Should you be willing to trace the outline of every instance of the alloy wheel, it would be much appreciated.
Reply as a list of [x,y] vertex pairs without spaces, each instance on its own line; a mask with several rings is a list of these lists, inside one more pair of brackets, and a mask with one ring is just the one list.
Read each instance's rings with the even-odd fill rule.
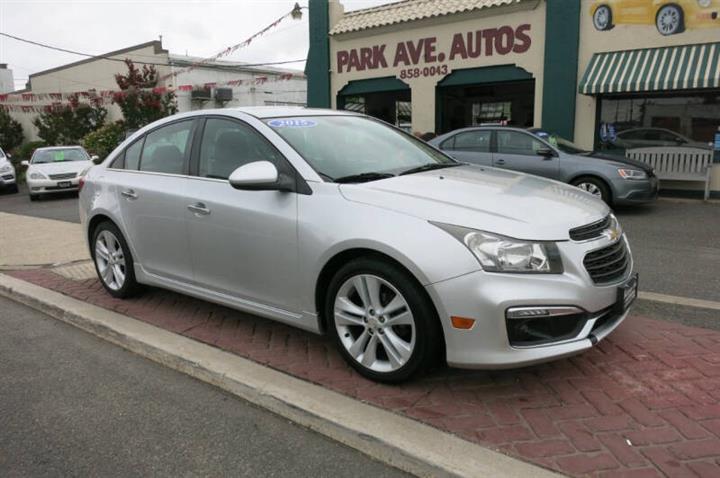
[[677,7],[673,6],[664,6],[658,13],[656,23],[657,28],[660,33],[664,35],[670,35],[679,31],[681,22],[681,13]]
[[593,195],[598,197],[602,197],[602,192],[600,188],[596,185],[592,183],[587,182],[583,182],[578,184],[577,183],[577,187]]
[[410,306],[399,290],[387,281],[377,276],[368,274],[360,274],[347,279],[339,289],[334,302],[334,312],[335,326],[341,342],[353,360],[369,370],[382,373],[393,372],[404,366],[412,356],[416,340],[416,325]]
[[111,289],[116,291],[122,288],[126,279],[126,263],[122,247],[117,237],[110,230],[102,230],[97,237],[95,247],[95,260],[99,274],[106,286]]
[[595,12],[593,18],[594,25],[597,30],[604,30],[608,28],[610,21],[610,11],[608,7],[604,6],[600,6]]

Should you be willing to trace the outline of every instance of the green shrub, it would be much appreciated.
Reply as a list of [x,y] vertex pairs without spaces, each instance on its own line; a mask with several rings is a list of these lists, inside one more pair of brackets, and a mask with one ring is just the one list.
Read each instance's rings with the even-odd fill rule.
[[23,144],[14,150],[11,160],[16,169],[17,179],[18,184],[25,182],[25,173],[26,169],[20,165],[21,161],[26,160],[30,160],[35,150],[40,147],[46,146],[45,142],[41,141],[31,141]]
[[125,129],[123,124],[118,122],[106,124],[106,125],[93,132],[89,133],[82,139],[81,143],[90,154],[96,154],[103,160],[122,142],[125,136]]
[[12,118],[6,110],[0,108],[0,147],[6,152],[11,152],[22,143],[24,139],[23,130],[21,124]]
[[38,136],[50,145],[77,145],[84,136],[103,126],[108,111],[102,106],[99,98],[95,97],[91,98],[89,103],[80,102],[78,95],[73,95],[69,99],[67,104],[61,104],[53,105],[34,119],[33,124],[38,128]]

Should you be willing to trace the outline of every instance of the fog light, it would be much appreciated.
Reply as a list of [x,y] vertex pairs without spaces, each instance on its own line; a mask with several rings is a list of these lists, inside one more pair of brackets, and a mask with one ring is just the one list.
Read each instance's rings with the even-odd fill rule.
[[522,319],[548,317],[570,315],[583,313],[584,311],[578,307],[570,306],[551,306],[549,307],[515,307],[507,309],[506,314],[506,318],[511,319]]

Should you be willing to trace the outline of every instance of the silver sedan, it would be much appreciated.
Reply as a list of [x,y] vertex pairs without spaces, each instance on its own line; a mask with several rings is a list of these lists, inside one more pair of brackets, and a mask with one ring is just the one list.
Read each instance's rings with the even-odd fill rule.
[[138,131],[86,175],[80,195],[81,217],[100,280],[111,295],[123,298],[138,292],[141,284],[167,288],[333,337],[343,357],[362,374],[378,381],[395,382],[409,379],[441,358],[452,366],[474,368],[517,367],[579,353],[606,337],[625,317],[638,289],[628,243],[616,219],[601,200],[571,186],[521,173],[461,164],[408,134],[368,117],[345,112],[274,107],[193,112],[163,119]]

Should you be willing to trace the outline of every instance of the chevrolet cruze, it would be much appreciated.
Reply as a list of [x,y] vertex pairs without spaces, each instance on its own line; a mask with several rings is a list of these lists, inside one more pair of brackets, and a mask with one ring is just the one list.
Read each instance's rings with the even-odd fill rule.
[[271,107],[212,110],[171,116],[137,131],[83,178],[80,196],[81,217],[100,281],[111,295],[122,298],[135,294],[141,284],[170,289],[319,333],[331,335],[345,359],[363,375],[379,381],[398,382],[423,371],[441,356],[452,366],[471,368],[517,367],[575,354],[593,346],[622,322],[638,290],[627,240],[614,216],[599,198],[566,184],[516,172],[462,164],[408,134],[367,116],[337,111]]

